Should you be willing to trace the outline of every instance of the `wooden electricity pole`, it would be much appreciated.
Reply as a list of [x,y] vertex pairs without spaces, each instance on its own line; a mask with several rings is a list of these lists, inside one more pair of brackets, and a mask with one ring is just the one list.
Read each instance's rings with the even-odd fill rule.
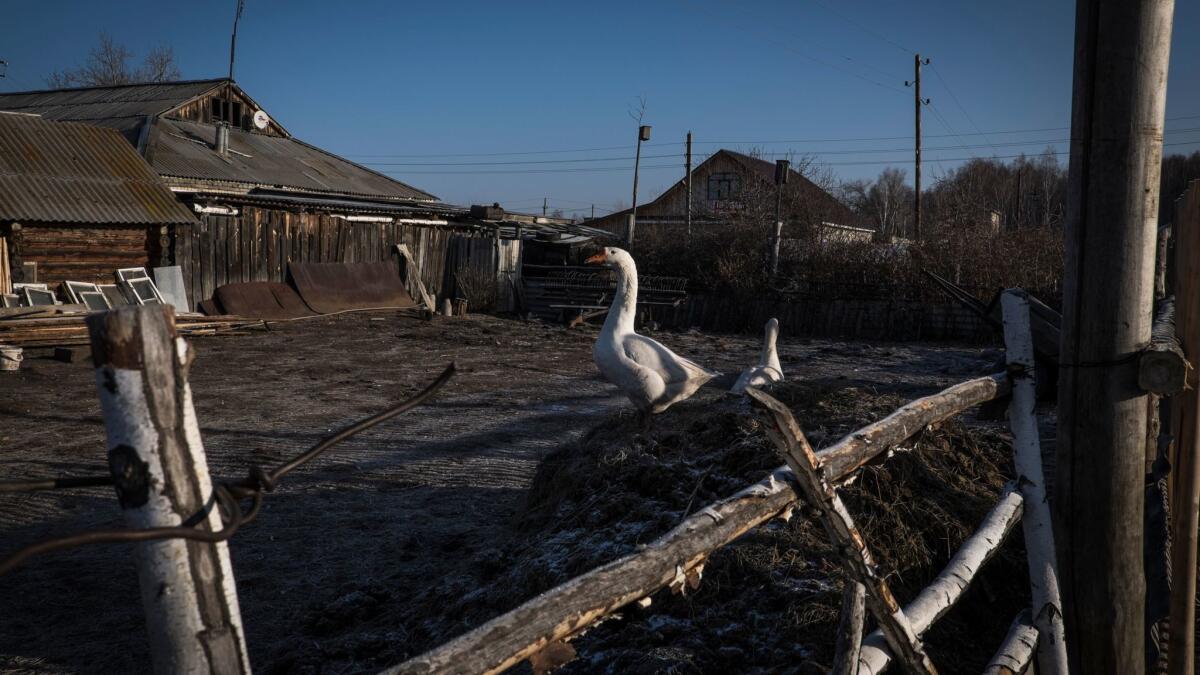
[[1155,243],[1166,82],[1174,0],[1077,0],[1071,147],[1067,202],[1066,249],[1057,444],[1057,477],[1052,502],[1071,672],[1078,673],[1117,673],[1135,675],[1145,672],[1143,541],[1143,447],[1147,421],[1145,396],[1137,381],[1139,351],[1148,344],[1151,334]]
[[[130,306],[87,317],[101,407],[105,422],[109,464],[127,527],[138,529],[179,526],[187,522],[200,531],[219,532],[223,527],[204,453],[187,378],[190,357],[187,344],[177,336],[173,309],[165,305]],[[239,675],[250,671],[227,543],[177,539],[137,543],[134,556],[150,640],[152,663],[156,673],[203,673]]]
[[906,86],[912,86],[914,90],[914,104],[915,116],[914,121],[915,149],[914,184],[915,191],[914,198],[914,239],[920,241],[922,234],[922,198],[921,175],[921,141],[922,133],[921,116],[922,106],[929,103],[929,99],[921,99],[921,66],[930,64],[930,58],[922,59],[920,54],[914,54],[914,80],[906,82]]
[[686,201],[686,214],[685,218],[687,239],[690,241],[692,233],[692,132],[689,131],[686,136],[686,162],[685,171]]

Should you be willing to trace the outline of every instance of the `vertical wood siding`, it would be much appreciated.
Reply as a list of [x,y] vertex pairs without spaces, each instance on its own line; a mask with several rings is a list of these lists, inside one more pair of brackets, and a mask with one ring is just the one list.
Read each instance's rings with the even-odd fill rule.
[[222,284],[255,281],[286,281],[288,262],[374,262],[392,260],[392,246],[407,243],[417,261],[428,291],[439,297],[444,295],[448,251],[453,237],[466,238],[446,230],[394,223],[351,222],[321,214],[302,214],[270,209],[246,207],[236,216],[204,214],[197,225],[177,227],[175,231],[175,263],[182,267],[189,296],[193,304],[211,297],[214,290]]

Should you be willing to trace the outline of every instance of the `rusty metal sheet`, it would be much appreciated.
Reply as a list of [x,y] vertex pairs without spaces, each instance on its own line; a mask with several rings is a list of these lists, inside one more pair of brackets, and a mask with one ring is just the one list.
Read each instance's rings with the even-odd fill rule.
[[227,284],[218,287],[214,293],[214,300],[221,313],[251,318],[266,319],[285,319],[316,314],[304,302],[294,289],[289,285],[277,282],[247,282]]
[[291,262],[288,267],[291,280],[306,305],[318,313],[325,314],[352,309],[417,307],[405,288],[396,262],[350,263],[301,263]]

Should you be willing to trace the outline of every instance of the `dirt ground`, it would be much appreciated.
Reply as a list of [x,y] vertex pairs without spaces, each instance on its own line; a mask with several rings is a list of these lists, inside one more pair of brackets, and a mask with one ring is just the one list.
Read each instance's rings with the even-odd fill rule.
[[[482,316],[429,322],[388,314],[361,314],[274,325],[270,332],[197,339],[191,382],[212,473],[218,477],[241,478],[250,462],[270,466],[352,419],[362,418],[420,389],[450,361],[458,363],[459,373],[430,404],[362,434],[290,476],[268,500],[259,519],[236,536],[230,546],[252,662],[259,671],[359,672],[452,635],[465,624],[431,619],[439,634],[412,635],[412,627],[398,624],[347,651],[344,628],[388,614],[381,602],[404,606],[457,579],[475,580],[520,537],[528,492],[543,457],[577,448],[587,432],[601,424],[621,423],[626,401],[598,376],[589,354],[595,328],[571,329]],[[127,545],[88,547],[41,557],[0,579],[0,668],[7,672],[142,672],[148,669],[146,633]],[[105,472],[103,429],[91,365],[59,363],[38,352],[28,355],[21,372],[0,376],[0,477],[28,478]],[[859,391],[911,399],[980,373],[996,352],[976,347],[793,340],[781,337],[781,359],[789,379],[843,382]],[[0,540],[4,553],[51,536],[117,525],[121,521],[115,498],[107,488],[0,497]],[[659,336],[677,351],[720,371],[734,373],[757,359],[757,337],[672,333]],[[724,398],[708,389],[680,408],[693,413]],[[339,607],[335,635],[320,628]],[[383,584],[387,595],[370,595]]]

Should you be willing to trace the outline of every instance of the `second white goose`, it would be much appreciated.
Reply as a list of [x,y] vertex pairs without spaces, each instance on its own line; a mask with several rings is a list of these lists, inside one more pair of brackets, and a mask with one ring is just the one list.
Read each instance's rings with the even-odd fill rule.
[[743,394],[748,386],[760,387],[775,382],[783,381],[784,377],[777,352],[776,344],[779,332],[779,324],[776,318],[771,318],[765,325],[764,339],[759,363],[744,370],[730,391],[736,394]]

